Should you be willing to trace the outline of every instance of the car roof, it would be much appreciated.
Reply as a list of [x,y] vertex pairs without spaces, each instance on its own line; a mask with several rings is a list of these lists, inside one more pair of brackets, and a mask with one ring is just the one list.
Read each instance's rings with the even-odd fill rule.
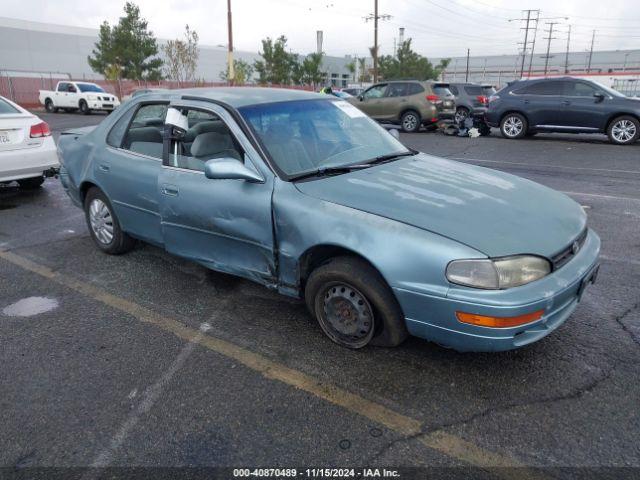
[[257,87],[207,87],[203,88],[198,88],[167,90],[163,92],[155,92],[145,95],[145,101],[148,101],[151,95],[161,98],[179,99],[186,96],[191,97],[199,97],[205,100],[211,100],[221,102],[235,108],[240,108],[245,106],[299,100],[328,99],[328,95],[302,90],[277,88]]

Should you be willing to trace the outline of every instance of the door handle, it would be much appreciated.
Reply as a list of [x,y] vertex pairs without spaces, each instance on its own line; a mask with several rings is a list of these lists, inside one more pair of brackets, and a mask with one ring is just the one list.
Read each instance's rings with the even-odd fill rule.
[[562,105],[569,106],[567,105],[571,105],[571,101],[565,100],[563,102],[562,100]]
[[178,186],[166,184],[162,186],[161,190],[162,194],[170,196],[178,196],[179,192]]
[[530,101],[525,99],[523,102],[525,103],[523,104],[529,104],[530,102]]
[[108,172],[110,169],[109,165],[105,164],[100,164],[99,167],[100,170],[106,172]]

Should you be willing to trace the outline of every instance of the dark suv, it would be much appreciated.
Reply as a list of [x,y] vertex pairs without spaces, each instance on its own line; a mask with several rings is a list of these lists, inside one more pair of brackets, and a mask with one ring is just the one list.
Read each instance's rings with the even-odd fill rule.
[[486,122],[491,126],[500,127],[503,137],[511,139],[522,138],[528,134],[538,132],[587,133],[606,133],[612,143],[624,145],[636,142],[640,135],[640,101],[629,98],[616,91],[592,81],[568,77],[561,78],[516,81],[489,98],[488,110],[485,115]]

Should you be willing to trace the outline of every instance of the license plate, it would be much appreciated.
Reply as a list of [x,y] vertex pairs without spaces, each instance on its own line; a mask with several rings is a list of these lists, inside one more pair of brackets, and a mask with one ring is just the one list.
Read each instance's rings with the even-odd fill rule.
[[11,143],[10,137],[9,136],[9,132],[5,131],[0,131],[0,144],[4,144]]
[[593,284],[596,282],[600,266],[601,265],[596,265],[582,280],[580,286],[578,290],[578,300],[580,301],[586,289],[589,284]]

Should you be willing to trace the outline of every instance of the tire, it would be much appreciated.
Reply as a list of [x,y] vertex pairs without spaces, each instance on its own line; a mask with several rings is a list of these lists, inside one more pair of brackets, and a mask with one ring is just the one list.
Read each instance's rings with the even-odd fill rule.
[[58,110],[54,105],[52,100],[48,98],[45,101],[45,110],[49,113],[56,113]]
[[44,176],[35,177],[31,178],[21,179],[17,181],[20,187],[21,188],[27,190],[31,190],[39,188],[43,184],[45,180]]
[[500,129],[504,138],[511,139],[521,139],[527,135],[528,123],[526,119],[523,115],[516,113],[509,113],[502,118],[500,125]]
[[404,133],[413,133],[418,131],[420,127],[421,123],[421,118],[419,113],[413,110],[410,110],[403,113],[400,119],[401,127]]
[[88,115],[92,112],[91,111],[88,106],[88,105],[85,100],[80,100],[79,105],[79,109],[81,114]]
[[640,122],[635,117],[624,115],[615,118],[611,121],[607,129],[607,134],[611,143],[618,145],[629,145],[635,143],[640,136]]
[[470,111],[465,107],[458,107],[456,110],[454,117],[454,120],[457,124],[469,117]]
[[408,336],[403,314],[395,297],[380,274],[365,261],[354,257],[344,256],[335,258],[315,269],[310,275],[305,288],[305,300],[308,308],[320,325],[323,331],[332,341],[347,348],[358,349],[369,344],[388,347],[393,347],[402,343]]
[[135,240],[122,230],[114,210],[105,194],[97,188],[93,187],[87,192],[84,203],[85,217],[89,231],[95,243],[100,249],[106,253],[114,255],[125,253],[131,250],[135,244]]

